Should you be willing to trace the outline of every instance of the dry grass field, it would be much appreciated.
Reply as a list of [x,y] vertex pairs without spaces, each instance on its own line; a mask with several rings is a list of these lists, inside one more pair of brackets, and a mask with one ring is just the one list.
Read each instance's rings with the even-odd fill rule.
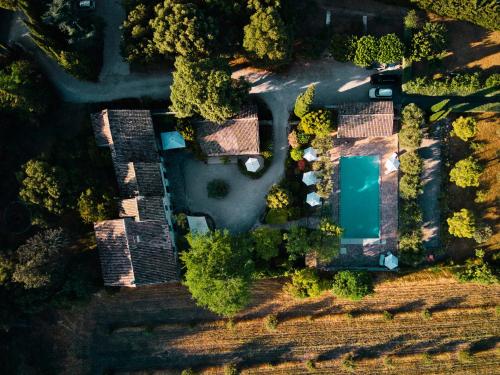
[[[47,333],[57,359],[56,374],[179,374],[181,370],[190,367],[204,374],[222,374],[224,364],[234,362],[243,374],[339,374],[351,372],[362,374],[494,374],[500,366],[498,347],[500,332],[500,287],[457,283],[453,278],[442,272],[424,271],[397,279],[390,275],[379,275],[387,279],[377,284],[375,294],[358,302],[337,299],[328,293],[316,299],[296,301],[282,293],[283,280],[266,280],[255,284],[253,303],[233,321],[232,325],[202,309],[196,307],[185,288],[178,285],[148,287],[95,296],[88,306],[58,313],[57,321],[48,326],[40,325],[38,334]],[[272,312],[278,314],[278,326],[273,332],[264,327],[265,317]],[[349,352],[354,356],[353,366],[343,360]],[[384,319],[383,311],[393,313],[393,320]],[[425,309],[429,310],[431,318],[422,315]],[[464,355],[469,349],[471,356]]]

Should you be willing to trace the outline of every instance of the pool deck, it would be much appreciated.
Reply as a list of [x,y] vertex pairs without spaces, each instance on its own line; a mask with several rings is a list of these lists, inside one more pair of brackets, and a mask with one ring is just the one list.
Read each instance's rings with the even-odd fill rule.
[[398,172],[393,172],[385,175],[385,163],[394,152],[398,152],[398,138],[396,133],[389,137],[378,137],[358,139],[334,139],[334,148],[330,151],[331,159],[334,163],[334,172],[333,177],[334,189],[331,199],[333,210],[333,220],[339,223],[339,203],[340,199],[339,168],[340,158],[344,156],[361,156],[378,155],[380,159],[380,230],[381,234],[380,243],[367,245],[345,244],[340,245],[345,250],[327,267],[378,267],[380,254],[389,251],[396,253],[397,247],[398,207]]

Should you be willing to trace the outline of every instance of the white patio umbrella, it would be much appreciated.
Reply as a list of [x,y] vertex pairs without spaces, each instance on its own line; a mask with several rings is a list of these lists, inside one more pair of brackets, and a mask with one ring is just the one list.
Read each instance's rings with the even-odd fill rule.
[[254,172],[256,172],[261,167],[260,164],[259,160],[256,158],[248,158],[248,159],[245,163],[245,164],[247,171]]
[[308,194],[307,193],[306,201],[310,206],[314,206],[313,207],[318,205],[321,204],[321,199],[319,195],[315,192],[313,192]]
[[199,217],[193,216],[187,216],[188,223],[191,233],[195,234],[199,234],[201,235],[205,234],[210,231],[209,230],[206,220],[207,219],[203,216]]
[[310,171],[303,174],[303,176],[302,181],[308,186],[312,185],[317,183],[317,179],[316,175],[314,171]]
[[398,258],[395,256],[394,256],[390,251],[386,257],[385,256],[384,263],[385,267],[386,267],[391,270],[397,267],[398,267]]
[[386,174],[393,172],[398,170],[400,163],[400,162],[397,156],[397,153],[393,153],[387,161],[386,160],[385,166]]
[[161,138],[162,142],[163,150],[168,150],[172,149],[185,148],[186,146],[185,141],[181,134],[180,133],[176,131],[171,131],[173,132],[165,132],[161,133]]
[[317,152],[314,148],[310,147],[309,147],[304,150],[303,158],[310,162],[313,161],[317,160]]

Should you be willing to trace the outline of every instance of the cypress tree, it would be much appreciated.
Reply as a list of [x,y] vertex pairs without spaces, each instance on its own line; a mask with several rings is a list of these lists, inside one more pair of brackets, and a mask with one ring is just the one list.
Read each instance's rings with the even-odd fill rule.
[[311,111],[315,93],[315,85],[310,85],[305,92],[301,93],[297,98],[295,103],[294,112],[297,117],[301,118],[305,115]]

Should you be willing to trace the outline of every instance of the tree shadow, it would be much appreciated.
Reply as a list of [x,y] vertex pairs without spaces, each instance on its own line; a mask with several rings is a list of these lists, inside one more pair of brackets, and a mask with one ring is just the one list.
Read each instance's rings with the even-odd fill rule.
[[495,337],[491,337],[483,339],[473,342],[470,346],[470,351],[473,353],[477,353],[488,350],[493,349],[500,343],[500,338],[497,336],[493,336]]
[[449,309],[449,308],[458,307],[461,303],[465,301],[465,297],[453,297],[438,303],[428,309],[432,313],[433,313],[441,311],[445,311]]

